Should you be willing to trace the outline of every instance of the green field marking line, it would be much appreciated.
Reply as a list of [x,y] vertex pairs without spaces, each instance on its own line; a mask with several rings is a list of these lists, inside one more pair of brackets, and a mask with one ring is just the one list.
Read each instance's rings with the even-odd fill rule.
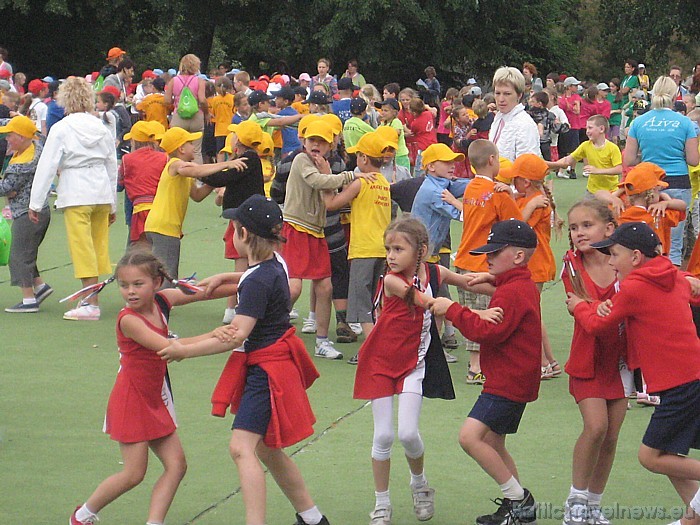
[[[358,413],[362,410],[371,405],[371,401],[367,401],[356,408],[337,418],[328,426],[310,440],[292,452],[289,456],[292,457],[312,446],[318,442],[331,431],[337,427],[342,422]],[[240,486],[217,501],[211,504],[182,525],[191,525],[211,511],[215,510],[232,498],[238,495],[242,491]],[[265,469],[266,475],[269,471]]]

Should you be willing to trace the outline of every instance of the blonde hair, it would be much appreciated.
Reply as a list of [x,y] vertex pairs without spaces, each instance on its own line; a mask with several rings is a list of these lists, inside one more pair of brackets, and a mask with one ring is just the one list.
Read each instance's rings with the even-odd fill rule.
[[661,76],[655,81],[653,88],[653,94],[651,100],[651,109],[667,108],[671,108],[675,97],[678,91],[678,87],[672,78],[665,76]]
[[[280,233],[282,229],[282,224],[278,224],[274,229],[275,239],[267,239],[257,235],[246,228],[248,235],[246,244],[248,249],[248,257],[260,261],[266,260],[272,257],[279,244],[287,241]],[[241,230],[244,226],[238,221],[234,220],[234,227],[238,236],[241,237]]]
[[488,104],[484,100],[478,99],[473,102],[472,109],[477,116],[482,119],[486,117],[488,113]]
[[360,97],[370,104],[381,101],[382,99],[381,95],[376,87],[372,84],[367,84],[361,88],[360,93]]
[[200,69],[201,63],[200,59],[194,54],[186,54],[181,58],[179,66],[179,73],[187,75],[194,75],[198,73]]
[[84,78],[80,77],[69,77],[59,88],[57,99],[57,103],[64,108],[66,115],[74,113],[89,112],[93,112],[95,105],[95,94],[92,88]]
[[240,82],[246,86],[248,86],[250,82],[250,75],[248,72],[244,71],[240,71],[234,75],[234,80]]
[[475,169],[484,168],[488,163],[489,158],[492,156],[498,157],[499,153],[495,144],[485,139],[477,139],[471,143],[468,149],[468,157],[471,164]]
[[525,79],[521,71],[513,67],[502,67],[497,69],[493,78],[493,82],[494,87],[505,84],[512,86],[519,96],[525,91]]

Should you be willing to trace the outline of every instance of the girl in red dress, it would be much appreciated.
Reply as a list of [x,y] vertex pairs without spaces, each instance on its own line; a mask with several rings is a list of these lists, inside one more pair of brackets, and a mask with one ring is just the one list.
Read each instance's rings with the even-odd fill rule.
[[[625,385],[632,382],[631,374],[625,365],[626,343],[623,329],[617,326],[600,336],[591,336],[575,321],[570,356],[564,369],[570,377],[570,393],[577,402],[583,421],[583,429],[573,450],[572,483],[565,507],[564,523],[592,523],[602,525],[608,523],[600,508],[601,499],[614,461],[618,436],[627,408]],[[591,247],[593,243],[601,241],[612,234],[616,226],[611,210],[604,204],[594,199],[586,199],[574,205],[568,213],[571,250],[565,254],[562,280],[567,293],[584,294],[588,300],[607,300],[616,293],[617,280],[615,270],[608,264],[609,256]]]
[[[162,524],[187,467],[184,452],[176,431],[176,423],[166,364],[156,353],[169,345],[167,319],[170,307],[204,299],[204,291],[190,296],[174,288],[158,291],[165,279],[172,280],[166,273],[162,263],[150,252],[134,251],[126,254],[118,264],[115,273],[121,294],[126,304],[117,317],[117,339],[120,355],[120,368],[108,402],[104,431],[120,444],[123,464],[123,470],[105,479],[82,506],[77,507],[70,519],[71,525],[93,523],[98,520],[97,512],[126,492],[140,484],[146,473],[150,447],[163,464],[164,472],[155,484],[152,492],[147,524]],[[216,294],[206,298],[222,297],[235,292],[234,285],[217,289]],[[199,338],[190,338],[184,342],[195,342]]]
[[[387,253],[387,270],[377,300],[381,305],[381,312],[374,327],[360,349],[354,388],[354,398],[372,400],[374,427],[372,458],[376,503],[370,515],[372,525],[383,525],[391,523],[392,510],[389,493],[390,455],[394,439],[393,422],[393,396],[398,395],[398,436],[404,448],[410,471],[414,510],[419,521],[429,520],[434,514],[434,489],[429,486],[424,473],[424,446],[418,427],[423,396],[454,399],[454,392],[450,375],[433,317],[427,309],[436,293],[441,281],[475,291],[474,287],[469,287],[470,274],[459,275],[445,268],[423,262],[429,252],[428,233],[423,223],[416,219],[404,217],[393,222],[387,229],[384,236]],[[489,285],[481,285],[478,293],[485,293],[487,288],[493,290]]]

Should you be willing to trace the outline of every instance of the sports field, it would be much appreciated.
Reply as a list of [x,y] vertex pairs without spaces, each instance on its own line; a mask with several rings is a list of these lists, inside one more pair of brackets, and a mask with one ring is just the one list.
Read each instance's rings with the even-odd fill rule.
[[[65,307],[57,300],[77,289],[66,245],[61,213],[56,213],[40,254],[40,269],[56,291],[42,306],[40,314],[0,314],[0,524],[66,524],[75,505],[82,504],[100,481],[120,468],[119,447],[101,432],[105,407],[118,367],[114,325],[122,301],[114,284],[101,293],[102,321],[77,323],[61,320]],[[340,361],[315,360],[321,376],[309,392],[317,418],[314,437],[288,450],[299,465],[318,506],[333,524],[366,524],[374,503],[370,458],[372,434],[371,408],[363,402],[351,398],[355,367]],[[235,467],[228,454],[231,417],[222,420],[211,416],[209,398],[227,356],[223,355],[177,363],[170,366],[181,439],[190,465],[167,519],[170,525],[194,524],[199,525],[244,524],[243,507]],[[457,395],[455,401],[425,400],[421,428],[426,447],[426,475],[437,493],[434,524],[473,524],[475,516],[495,510],[489,498],[501,497],[498,488],[460,448],[456,436],[481,387],[465,385],[467,353],[462,349],[455,352],[461,361],[450,366]],[[582,423],[564,377],[542,383],[540,399],[528,406],[518,434],[509,439],[509,448],[519,468],[521,479],[541,505],[540,522],[561,522],[562,505],[570,485],[571,453]],[[602,505],[611,507],[615,523],[669,523],[679,516],[661,514],[681,503],[667,479],[642,469],[635,454],[652,410],[633,406],[623,426],[616,461]],[[226,226],[211,198],[199,204],[191,202],[182,246],[181,275],[197,272],[199,277],[233,269],[223,258],[222,236]],[[573,323],[565,308],[562,284],[558,281],[545,287],[542,310],[557,360],[566,362]],[[161,468],[155,456],[145,482],[100,512],[103,525],[145,523],[151,487]],[[195,335],[218,326],[225,306],[223,300],[186,306],[173,312],[170,328],[181,336]],[[412,510],[408,470],[399,444],[395,446],[391,489],[395,524],[416,523]],[[269,477],[268,524],[292,524],[294,511]],[[585,178],[574,181],[556,180],[555,197],[562,214],[584,192]],[[0,306],[7,307],[20,300],[18,290],[10,287],[8,267],[0,267]],[[111,230],[112,258],[115,263],[123,251],[127,231],[121,217]],[[302,317],[308,312],[307,284],[298,305]],[[568,241],[565,236],[553,247],[559,261]],[[337,346],[349,357],[357,351],[359,344]],[[452,231],[455,247],[462,227],[454,222]],[[312,337],[304,336],[309,348],[313,347]]]

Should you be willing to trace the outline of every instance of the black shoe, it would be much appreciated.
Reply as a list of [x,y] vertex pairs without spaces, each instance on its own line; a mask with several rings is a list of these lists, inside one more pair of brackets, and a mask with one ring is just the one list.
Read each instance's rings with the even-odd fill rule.
[[5,312],[10,313],[36,313],[39,311],[39,307],[38,303],[25,304],[24,302],[20,302],[12,307],[5,308]]
[[[295,515],[297,520],[295,524],[293,525],[308,525],[302,518],[298,513],[296,514]],[[322,518],[318,525],[329,525],[329,523],[328,519],[324,516],[322,516]]]
[[355,355],[347,360],[347,363],[353,365],[357,365],[358,363],[358,354],[355,354]]
[[532,495],[529,490],[524,489],[525,493],[523,500],[511,500],[507,498],[498,498],[492,501],[500,506],[494,514],[479,516],[476,520],[477,525],[536,525],[536,503]]
[[40,289],[34,294],[38,304],[41,304],[47,297],[51,295],[54,291],[48,284],[44,283]]

